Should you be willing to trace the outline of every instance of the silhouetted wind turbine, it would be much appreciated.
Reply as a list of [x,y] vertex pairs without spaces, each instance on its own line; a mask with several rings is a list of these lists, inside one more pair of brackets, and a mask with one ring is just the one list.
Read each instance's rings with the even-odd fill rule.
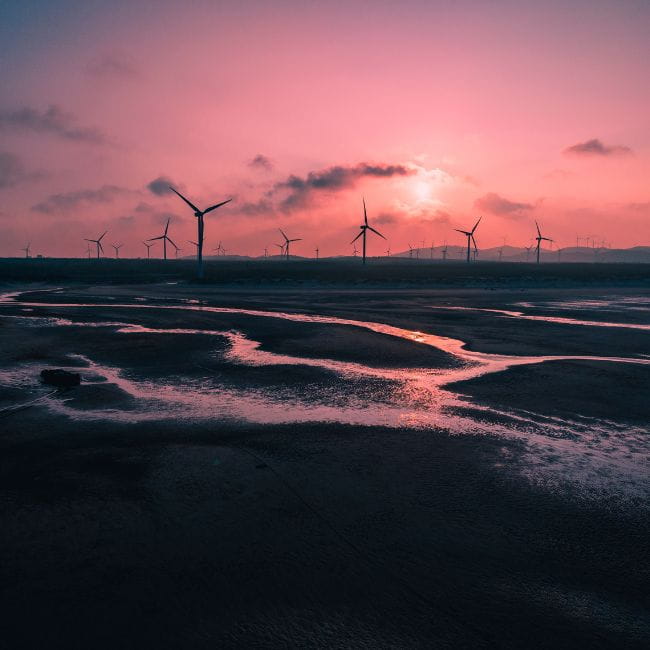
[[197,244],[198,278],[203,278],[203,270],[202,253],[204,237],[204,215],[230,202],[233,199],[228,199],[212,206],[202,211],[176,190],[170,186],[170,189],[175,193],[194,210],[194,216],[197,217],[197,227],[198,231]]
[[284,244],[280,244],[274,243],[274,245],[278,247],[280,249],[279,256],[282,257],[284,256]]
[[141,243],[146,246],[147,250],[147,259],[150,259],[150,248],[155,244],[152,244],[148,243],[144,241]]
[[25,258],[29,258],[30,256],[30,247],[31,243],[29,241],[28,243],[26,246],[26,247],[19,249],[25,252]]
[[444,245],[444,247],[442,251],[442,257],[443,261],[446,261],[448,249],[447,243],[445,240]]
[[537,230],[537,234],[536,241],[537,241],[536,248],[536,260],[538,265],[540,262],[540,254],[541,242],[544,241],[552,242],[553,240],[542,236],[540,230],[538,223],[535,221],[536,226]]
[[177,260],[179,251],[183,251],[181,250],[183,249],[177,246],[175,248],[175,260],[176,258]]
[[413,255],[413,250],[414,250],[411,244],[409,243],[408,242],[409,254],[409,259],[412,259]]
[[358,250],[355,243],[353,243],[353,256],[356,258],[358,254]]
[[455,230],[463,234],[467,237],[467,263],[471,262],[470,261],[470,244],[474,243],[475,250],[478,250],[476,244],[474,237],[474,233],[476,230],[482,218],[481,216],[479,219],[471,230],[472,231],[467,231],[456,229]]
[[319,249],[317,246],[315,250],[316,256],[317,261],[319,258]]
[[120,243],[121,244],[114,244],[110,245],[114,248],[116,258],[119,258],[119,249],[124,245]]
[[303,239],[299,238],[289,239],[285,233],[280,229],[279,230],[281,233],[285,240],[285,247],[286,259],[289,260],[290,256],[290,243],[298,241],[300,241]]
[[163,235],[153,238],[152,238],[147,241],[163,240],[163,246],[164,260],[168,259],[167,258],[166,247],[167,240],[175,247],[176,247],[175,243],[168,237],[168,231],[170,220],[168,217]]
[[382,238],[386,240],[386,237],[378,231],[370,226],[369,227],[367,213],[366,209],[365,198],[362,199],[363,202],[364,222],[360,227],[360,233],[353,239],[351,243],[353,243],[360,237],[362,237],[362,261],[364,265],[366,261],[366,245],[367,231],[369,230]]
[[101,241],[108,231],[105,231],[97,240],[89,239],[84,238],[86,242],[95,243],[97,248],[97,257],[99,260],[100,256],[100,250],[103,254],[103,248],[101,242]]
[[387,249],[385,252],[388,258],[390,258],[391,254],[391,250],[389,245]]

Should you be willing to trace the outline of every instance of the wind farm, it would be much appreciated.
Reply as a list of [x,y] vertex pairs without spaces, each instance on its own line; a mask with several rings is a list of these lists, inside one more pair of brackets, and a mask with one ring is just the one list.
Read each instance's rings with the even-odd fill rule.
[[648,548],[650,544],[650,400],[650,144],[648,140],[650,4],[641,2],[473,2],[467,0],[396,3],[202,2],[28,2],[5,3],[0,10],[0,312],[0,528],[3,649],[204,649],[222,648],[644,649],[650,647]]

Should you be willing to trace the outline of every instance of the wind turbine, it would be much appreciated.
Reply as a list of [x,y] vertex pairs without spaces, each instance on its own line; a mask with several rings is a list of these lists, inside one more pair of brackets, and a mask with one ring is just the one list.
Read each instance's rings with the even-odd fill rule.
[[274,243],[274,245],[278,247],[280,249],[279,254],[280,258],[284,256],[284,244],[280,244]]
[[170,186],[170,189],[175,193],[194,210],[194,216],[197,217],[197,225],[198,231],[197,244],[198,276],[200,280],[203,276],[203,266],[202,257],[204,226],[204,215],[230,202],[233,199],[228,199],[212,206],[202,211],[176,190]]
[[183,249],[177,246],[175,248],[175,259],[178,259],[178,255],[179,251],[183,251],[181,250]]
[[413,255],[413,250],[414,250],[410,243],[408,243],[409,253],[409,259],[412,259]]
[[289,249],[290,243],[298,241],[301,241],[301,238],[299,238],[289,239],[284,232],[280,229],[279,230],[281,233],[285,240],[285,248],[286,258],[288,261],[290,257],[290,253]]
[[170,220],[168,217],[163,235],[153,238],[152,238],[147,241],[163,240],[163,246],[164,260],[167,260],[166,246],[168,240],[174,247],[176,247],[175,243],[168,237],[168,231]]
[[389,245],[387,249],[385,252],[388,258],[390,258],[391,254],[391,250]]
[[115,252],[116,259],[119,258],[119,249],[124,245],[121,243],[119,244],[112,244],[111,246],[114,248]]
[[467,231],[456,229],[455,230],[463,234],[467,237],[467,263],[471,262],[470,261],[470,243],[473,243],[476,251],[478,250],[477,247],[476,242],[474,238],[474,234],[482,218],[481,216],[479,219],[471,230],[472,231]]
[[442,250],[442,257],[443,261],[446,261],[448,249],[447,243],[445,240],[444,244],[444,248]]
[[355,243],[353,243],[353,256],[356,258],[358,254],[358,250]]
[[538,265],[540,262],[540,254],[541,242],[544,241],[552,242],[553,240],[542,236],[540,230],[538,223],[535,220],[535,224],[537,229],[537,233],[536,242],[537,240],[536,249],[536,260]]
[[95,243],[97,248],[97,257],[99,260],[100,256],[100,250],[103,254],[103,248],[101,242],[101,241],[108,231],[105,231],[97,240],[89,239],[84,238],[86,242]]
[[315,250],[316,256],[316,260],[320,259],[319,258],[319,249],[317,246]]
[[147,249],[147,259],[150,259],[150,248],[155,244],[151,244],[145,241],[141,242],[144,244]]
[[430,253],[430,259],[433,259],[434,249],[434,243],[432,240],[431,244]]
[[217,247],[213,249],[213,252],[217,251],[216,252],[218,257],[222,250],[222,243],[220,240]]
[[87,258],[90,259],[91,255],[91,250],[90,245],[91,244],[87,243],[87,247],[86,251],[87,255]]
[[364,266],[366,262],[366,245],[367,231],[369,230],[386,240],[386,239],[380,232],[368,225],[368,220],[365,201],[363,197],[364,224],[360,226],[360,231],[358,235],[353,239],[351,243],[353,243],[360,237],[362,237],[362,259]]
[[268,257],[268,249],[266,246],[264,249],[264,259],[267,259]]
[[30,248],[31,242],[28,242],[27,246],[26,244],[26,247],[19,249],[25,252],[25,258],[29,258],[30,256]]

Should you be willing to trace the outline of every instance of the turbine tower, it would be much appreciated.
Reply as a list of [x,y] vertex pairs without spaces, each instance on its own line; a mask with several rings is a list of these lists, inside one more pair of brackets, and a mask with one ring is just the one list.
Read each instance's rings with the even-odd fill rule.
[[540,230],[538,223],[535,220],[536,229],[537,227],[536,248],[536,260],[538,265],[540,262],[540,250],[542,241],[547,241],[552,243],[553,240],[542,236]]
[[316,260],[320,259],[319,258],[319,249],[317,246],[315,250],[316,256]]
[[100,257],[100,250],[103,254],[103,248],[101,242],[101,241],[108,231],[105,231],[97,240],[89,239],[84,238],[85,241],[96,244],[97,252],[97,259],[101,258]]
[[284,243],[286,258],[288,261],[290,257],[290,243],[298,241],[301,241],[301,238],[299,238],[289,239],[285,233],[280,229],[279,230],[281,233],[285,240],[285,245]]
[[197,219],[197,229],[198,233],[197,242],[197,252],[198,270],[197,274],[199,279],[203,279],[203,266],[202,255],[204,236],[204,215],[230,202],[233,199],[228,199],[212,206],[202,211],[176,190],[170,186],[170,189],[175,193],[194,210],[194,215]]
[[166,245],[168,241],[175,247],[176,247],[175,243],[168,237],[168,231],[170,220],[168,217],[163,235],[153,238],[152,238],[147,241],[163,240],[163,252],[164,256],[163,257],[165,261],[167,258]]
[[471,251],[470,244],[473,243],[476,252],[478,250],[474,236],[474,232],[475,232],[482,218],[481,216],[471,230],[472,231],[467,231],[456,229],[455,230],[463,234],[467,237],[467,256],[466,260],[468,264],[470,261],[470,253]]
[[362,198],[363,204],[364,220],[364,224],[361,225],[359,234],[353,239],[351,243],[353,243],[360,237],[362,237],[362,261],[365,266],[366,260],[366,245],[367,231],[369,230],[379,236],[386,240],[386,238],[378,231],[370,226],[369,227],[365,199],[366,198]]

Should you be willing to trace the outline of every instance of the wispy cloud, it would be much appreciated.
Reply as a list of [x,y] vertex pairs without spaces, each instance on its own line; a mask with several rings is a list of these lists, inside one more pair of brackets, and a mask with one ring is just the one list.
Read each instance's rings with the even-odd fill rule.
[[632,153],[631,148],[623,145],[606,145],[600,140],[595,138],[571,146],[565,149],[564,153],[568,155],[583,156],[609,156],[628,155]]
[[521,218],[534,209],[534,204],[509,200],[494,192],[486,194],[475,201],[475,207],[479,210],[487,212],[496,215],[513,219],[517,219]]
[[102,131],[96,128],[79,126],[74,115],[63,111],[55,105],[51,105],[44,111],[30,107],[0,110],[0,129],[7,131],[18,131],[52,135],[71,141],[96,145],[106,144],[107,140]]
[[99,55],[88,62],[86,66],[86,72],[91,76],[102,79],[115,78],[136,78],[140,76],[138,69],[129,57],[122,53],[113,52]]
[[0,151],[0,189],[12,187],[21,183],[42,178],[46,175],[42,172],[33,172],[26,169],[18,156],[10,152],[4,151]]
[[262,154],[258,154],[248,162],[248,166],[254,169],[265,171],[271,171],[273,168],[273,164],[271,160],[266,156]]
[[86,189],[62,193],[52,194],[43,201],[36,204],[30,208],[34,211],[46,214],[50,214],[57,213],[73,209],[83,205],[95,204],[107,204],[112,202],[117,198],[135,193],[131,190],[113,185],[105,185],[95,189]]

